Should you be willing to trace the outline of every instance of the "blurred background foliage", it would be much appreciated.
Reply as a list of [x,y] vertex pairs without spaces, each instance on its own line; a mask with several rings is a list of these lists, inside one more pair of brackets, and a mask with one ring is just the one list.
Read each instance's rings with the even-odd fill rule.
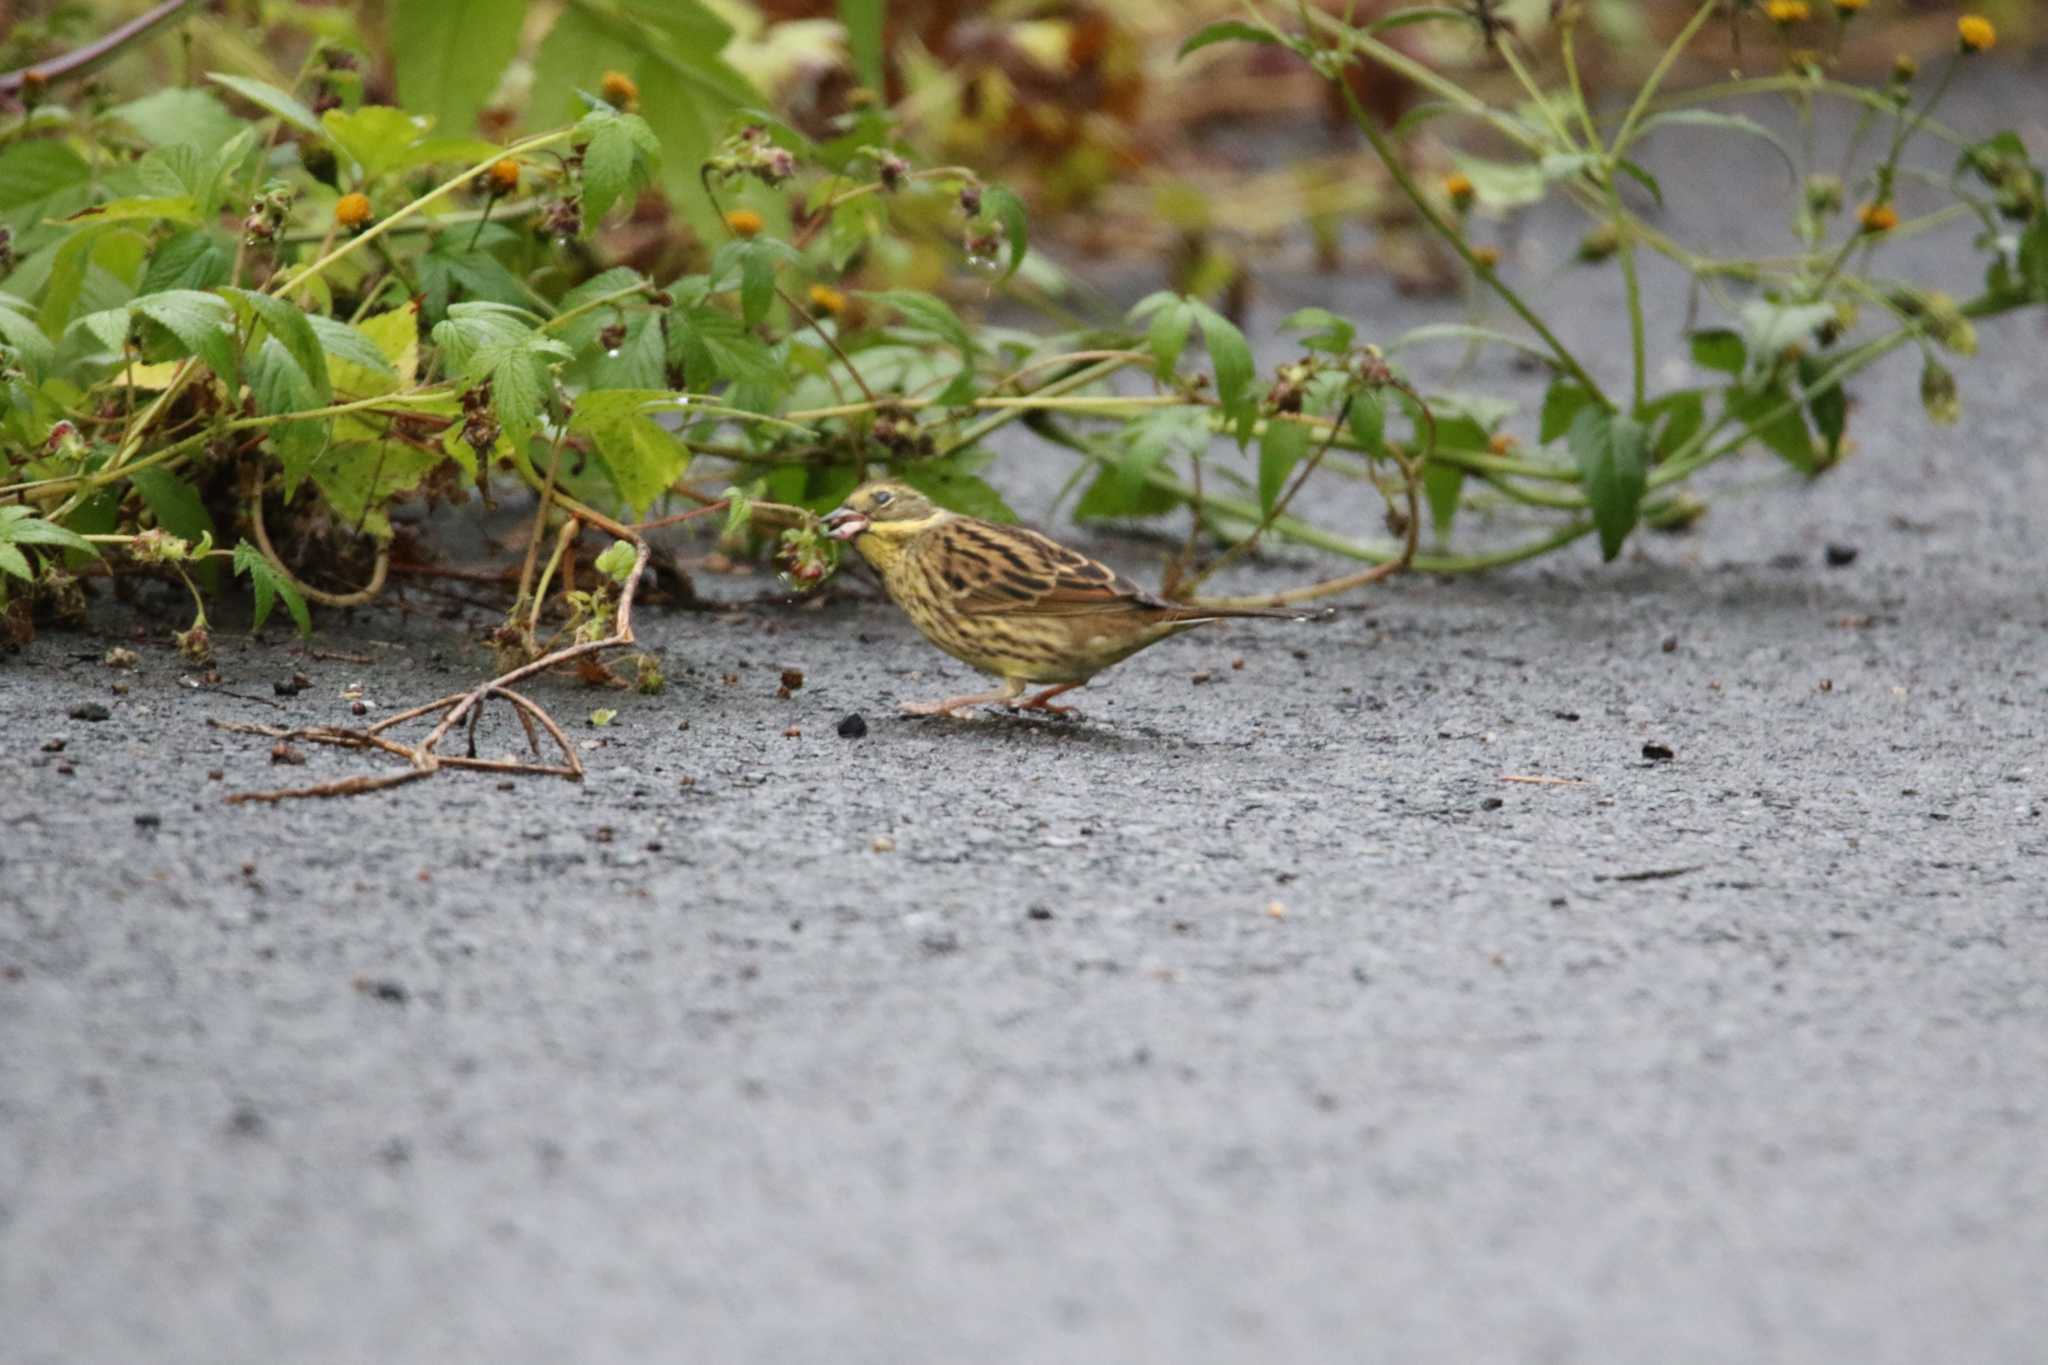
[[[1349,268],[1343,228],[1361,222],[1398,229],[1407,214],[1326,84],[1285,51],[1224,44],[1177,61],[1180,44],[1204,23],[1241,14],[1237,0],[640,0],[385,0],[359,4],[242,0],[155,6],[99,0],[0,0],[0,72],[57,64],[139,15],[176,9],[177,39],[119,46],[93,75],[105,104],[157,96],[146,118],[225,119],[198,73],[235,70],[286,88],[321,44],[359,53],[358,70],[332,73],[325,98],[339,105],[392,104],[433,115],[438,135],[505,138],[564,122],[610,71],[627,75],[665,151],[659,182],[626,221],[609,229],[605,256],[654,274],[681,266],[717,235],[713,206],[697,189],[698,168],[737,110],[769,109],[823,141],[879,99],[894,111],[903,137],[933,163],[959,162],[1019,187],[1033,207],[1036,239],[1064,259],[1157,262],[1151,282],[1211,296],[1245,280],[1243,262],[1285,240],[1298,249],[1304,224],[1317,265]],[[1677,85],[1811,62],[1852,80],[1881,74],[1901,52],[1927,57],[1953,44],[1952,0],[1878,0],[1847,26],[1820,0],[1809,19],[1760,44],[1757,24],[1719,23],[1693,47]],[[1691,0],[1574,0],[1586,7],[1586,74],[1597,91],[1631,88],[1693,8]],[[1394,30],[1392,42],[1478,92],[1513,101],[1507,76],[1463,30],[1441,23]],[[2001,56],[2023,60],[2048,37],[2048,7],[2037,0],[1982,0],[1973,6],[1999,24]],[[1378,263],[1415,288],[1449,285],[1448,265],[1396,230],[1377,240]],[[1358,76],[1360,101],[1389,126],[1428,118],[1420,90],[1384,73]],[[938,288],[950,264],[946,252],[903,248],[868,266],[891,282]],[[1541,48],[1552,0],[1502,0],[1496,9]],[[787,228],[788,205],[765,187],[728,205],[762,212],[774,232]],[[1369,18],[1394,0],[1321,0],[1325,9]],[[19,193],[0,186],[0,220],[24,216]],[[1243,129],[1286,128],[1286,156]],[[1426,123],[1413,155],[1432,159]]]

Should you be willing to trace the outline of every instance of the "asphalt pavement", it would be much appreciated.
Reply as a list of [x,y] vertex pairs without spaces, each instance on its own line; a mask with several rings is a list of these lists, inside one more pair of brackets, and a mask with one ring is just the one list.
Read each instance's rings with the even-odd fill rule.
[[[694,1361],[2040,1361],[2048,1333],[2048,601],[2043,319],[1987,323],[1957,428],[1928,425],[1910,359],[1857,388],[1853,457],[1810,487],[1759,456],[1718,479],[1716,510],[1686,535],[1641,537],[1614,566],[1584,548],[1483,579],[1393,581],[1318,623],[1230,622],[1155,647],[1081,692],[1082,720],[907,721],[893,705],[972,684],[880,600],[782,606],[770,577],[705,578],[726,611],[649,611],[641,629],[671,682],[659,697],[536,684],[583,750],[585,783],[448,774],[372,797],[229,808],[222,794],[381,770],[377,758],[310,747],[301,767],[207,721],[349,724],[352,694],[388,711],[486,677],[489,614],[413,586],[392,606],[323,616],[315,639],[221,629],[216,687],[171,651],[176,598],[97,607],[94,634],[49,632],[0,671],[0,1360],[27,1362]],[[1658,159],[1672,218],[1706,241],[1770,240],[1784,219],[1772,156],[1671,135]],[[1615,291],[1566,270],[1574,232],[1546,212],[1512,243],[1507,267],[1540,281],[1608,376],[1626,364]],[[1266,272],[1254,333],[1300,303],[1333,301],[1392,331],[1447,307],[1284,267]],[[1956,125],[2002,115],[2048,146],[2040,71],[1966,91]],[[1970,288],[1966,233],[1900,244],[1900,264]],[[1157,575],[1162,541],[1060,528],[1143,579]],[[1282,546],[1227,585],[1277,588],[1338,566]],[[1041,448],[995,475],[1037,512],[1066,469]],[[1657,274],[1653,351],[1672,353],[1685,297]],[[1530,394],[1531,379],[1489,359],[1461,384]],[[1348,491],[1318,510],[1340,529],[1368,524]],[[480,752],[517,749],[517,727],[491,719]]]

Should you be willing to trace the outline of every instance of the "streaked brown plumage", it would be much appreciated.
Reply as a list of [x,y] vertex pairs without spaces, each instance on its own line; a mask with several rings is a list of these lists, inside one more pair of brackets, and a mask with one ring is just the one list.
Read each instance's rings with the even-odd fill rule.
[[[850,543],[879,574],[887,591],[929,641],[952,656],[1004,681],[999,691],[903,705],[911,714],[948,715],[964,707],[999,702],[1016,708],[1066,712],[1049,701],[1156,641],[1222,617],[1302,618],[1295,612],[1254,609],[1200,609],[1170,602],[1144,590],[1103,565],[1036,532],[948,512],[906,485],[879,482],[863,485],[824,521],[833,537]],[[1022,704],[1017,699],[1033,684],[1052,685]]]

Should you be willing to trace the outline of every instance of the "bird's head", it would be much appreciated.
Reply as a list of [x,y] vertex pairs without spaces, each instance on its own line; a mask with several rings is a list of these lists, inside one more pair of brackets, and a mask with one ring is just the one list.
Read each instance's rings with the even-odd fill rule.
[[922,494],[902,483],[874,482],[859,487],[836,509],[823,519],[827,534],[838,541],[853,541],[866,534],[892,540],[907,539],[947,515]]

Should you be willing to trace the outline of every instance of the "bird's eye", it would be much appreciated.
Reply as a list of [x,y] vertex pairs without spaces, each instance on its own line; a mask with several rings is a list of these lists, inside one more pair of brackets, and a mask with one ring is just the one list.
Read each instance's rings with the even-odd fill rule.
[[892,494],[887,491],[878,491],[873,494],[871,499],[872,505],[878,508],[889,504],[892,500]]

